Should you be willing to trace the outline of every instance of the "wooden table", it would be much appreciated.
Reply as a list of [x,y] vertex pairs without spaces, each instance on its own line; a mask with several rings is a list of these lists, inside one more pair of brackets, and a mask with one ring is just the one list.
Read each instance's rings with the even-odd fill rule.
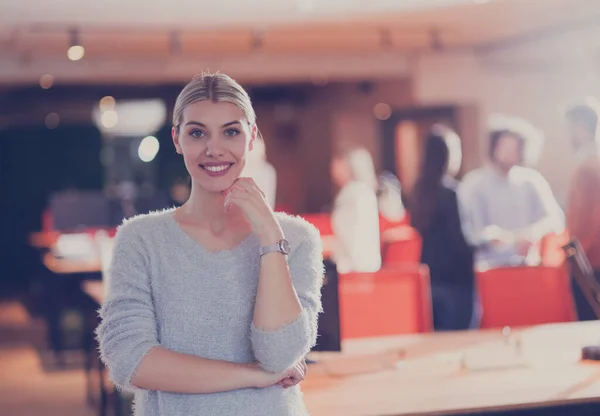
[[548,407],[583,402],[600,402],[600,363],[579,361],[581,347],[600,343],[600,323],[599,322],[558,324],[513,330],[510,337],[503,336],[501,331],[483,331],[427,334],[346,341],[343,345],[343,353],[327,353],[313,354],[319,363],[311,367],[310,374],[303,386],[306,403],[312,416],[339,415],[350,416],[452,414]]
[[101,262],[99,258],[81,259],[75,259],[59,258],[53,255],[51,250],[43,255],[43,264],[51,271],[56,274],[70,274],[93,273],[97,273],[101,272]]
[[[310,358],[318,362],[310,366],[309,375],[302,385],[305,401],[312,416],[448,415],[453,414],[546,407],[583,402],[600,402],[600,363],[580,361],[580,348],[587,345],[600,344],[600,322],[558,324],[516,329],[510,331],[490,330],[419,334],[343,341],[343,353],[326,352],[310,354]],[[82,289],[100,304],[105,296],[102,282],[85,282]]]

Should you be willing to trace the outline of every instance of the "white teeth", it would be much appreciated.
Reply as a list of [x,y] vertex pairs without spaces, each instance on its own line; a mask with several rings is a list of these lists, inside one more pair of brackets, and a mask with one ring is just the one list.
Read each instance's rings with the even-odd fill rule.
[[222,165],[220,166],[205,166],[205,169],[212,172],[219,172],[223,171],[228,168],[229,168],[229,165]]

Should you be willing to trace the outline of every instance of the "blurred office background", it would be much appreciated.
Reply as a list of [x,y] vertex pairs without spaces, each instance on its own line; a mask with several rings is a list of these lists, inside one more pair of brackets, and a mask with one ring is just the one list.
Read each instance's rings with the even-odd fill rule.
[[[4,1],[0,2],[0,291],[0,359],[3,363],[0,378],[0,406],[9,409],[7,414],[89,415],[98,413],[97,390],[85,375],[86,358],[56,357],[57,348],[89,353],[89,313],[96,305],[81,289],[83,282],[101,280],[100,261],[89,260],[90,251],[98,255],[96,233],[105,230],[109,238],[124,217],[184,203],[189,186],[184,165],[172,146],[170,118],[176,96],[193,75],[206,70],[224,72],[239,81],[250,93],[265,141],[266,158],[277,173],[274,209],[305,216],[319,226],[325,238],[332,233],[329,222],[338,188],[330,173],[331,160],[340,150],[350,147],[368,150],[376,175],[385,173],[396,179],[404,199],[416,183],[427,133],[435,124],[444,124],[458,133],[463,160],[457,178],[485,164],[490,124],[503,117],[519,118],[536,127],[545,137],[534,167],[543,175],[564,210],[571,173],[578,161],[567,138],[564,115],[568,106],[587,97],[600,97],[600,3],[594,0],[379,0],[350,2],[338,0],[173,1],[110,0]],[[341,340],[434,331],[431,324],[382,324],[371,334],[367,324],[351,324],[360,314],[349,304],[357,292],[341,292]],[[419,263],[419,245],[398,244],[398,261],[382,252],[382,270],[389,271],[390,264]],[[386,242],[410,240],[415,232],[404,214],[389,222],[403,236]],[[60,261],[71,256],[86,266],[79,270],[62,269]],[[405,313],[392,301],[388,314],[371,318],[392,320]],[[576,320],[559,315],[516,324],[533,324]],[[379,298],[355,298],[356,306],[386,302]],[[499,321],[489,325],[498,329],[514,323]],[[563,271],[564,257],[551,264]],[[529,299],[532,304],[547,302],[543,299]]]

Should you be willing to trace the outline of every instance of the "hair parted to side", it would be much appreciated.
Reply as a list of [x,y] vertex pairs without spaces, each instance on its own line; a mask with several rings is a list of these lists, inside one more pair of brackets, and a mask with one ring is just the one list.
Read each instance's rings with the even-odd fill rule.
[[251,100],[247,92],[233,79],[227,75],[220,73],[214,73],[204,72],[194,77],[182,90],[176,100],[173,113],[173,126],[178,130],[186,107],[196,102],[208,100],[215,102],[227,102],[235,105],[242,111],[250,126],[256,125],[256,115],[252,105]]

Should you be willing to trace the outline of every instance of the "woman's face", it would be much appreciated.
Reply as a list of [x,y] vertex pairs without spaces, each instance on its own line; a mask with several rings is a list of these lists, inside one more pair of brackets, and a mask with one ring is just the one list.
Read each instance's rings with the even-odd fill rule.
[[172,132],[173,140],[178,153],[182,154],[186,168],[192,179],[193,183],[210,192],[221,192],[228,189],[240,175],[245,165],[248,152],[251,148],[256,137],[256,126],[250,126],[243,113],[236,105],[225,102],[213,102],[209,100],[204,100],[192,104],[184,109],[179,129],[174,128]]

